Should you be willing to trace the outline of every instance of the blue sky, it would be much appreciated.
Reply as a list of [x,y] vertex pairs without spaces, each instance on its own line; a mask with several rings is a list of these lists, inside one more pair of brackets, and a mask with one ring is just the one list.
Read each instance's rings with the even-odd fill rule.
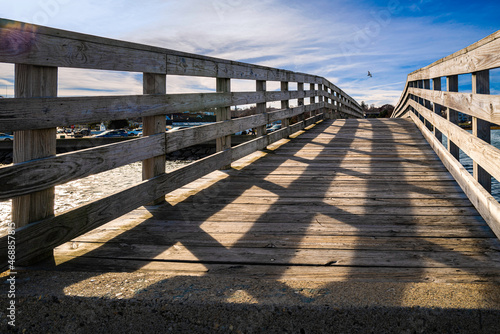
[[[74,31],[147,44],[178,50],[281,68],[324,76],[358,100],[373,104],[396,103],[401,93],[408,73],[461,49],[500,29],[498,15],[500,8],[498,1],[472,1],[385,0],[381,1],[275,0],[144,0],[140,1],[96,0],[81,1],[59,0],[25,0],[3,2],[1,17]],[[142,80],[139,74],[60,69],[59,96],[142,94]],[[169,77],[167,90],[172,93],[209,91],[215,88],[215,79]],[[0,64],[0,95],[12,95],[13,66]],[[234,81],[233,90],[249,91],[255,88],[252,82]],[[367,77],[367,70],[373,74],[372,78]]]

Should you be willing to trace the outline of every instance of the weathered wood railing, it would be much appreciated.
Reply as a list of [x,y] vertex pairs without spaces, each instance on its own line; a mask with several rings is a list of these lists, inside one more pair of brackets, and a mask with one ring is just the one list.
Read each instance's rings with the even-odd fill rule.
[[[500,181],[500,150],[491,145],[491,123],[500,124],[500,95],[490,95],[490,70],[500,67],[500,31],[470,46],[421,69],[409,74],[404,91],[392,117],[411,117],[454,177],[480,213],[500,239],[500,205],[491,194],[492,177]],[[472,93],[460,93],[458,76],[463,74],[472,74]],[[458,126],[458,112],[472,116],[472,134]],[[459,149],[469,156],[474,162],[473,176],[459,163]],[[447,149],[442,143],[442,134],[447,137]],[[442,77],[446,78],[446,90],[442,89]]]
[[[0,200],[13,198],[13,220],[15,224],[16,264],[29,263],[50,255],[55,247],[143,205],[163,203],[165,194],[247,155],[335,113],[344,117],[362,117],[362,110],[355,100],[324,78],[317,76],[219,59],[26,24],[2,19],[0,23],[0,62],[15,64],[15,98],[0,100],[0,132],[14,131],[14,164],[0,168]],[[58,215],[54,215],[54,186],[132,163],[143,160],[143,182],[133,187]],[[127,96],[75,97],[57,98],[57,67],[143,72],[144,95]],[[143,117],[143,138],[64,154],[56,155],[56,127],[74,124],[84,124],[133,117]],[[165,154],[217,138],[217,153],[169,173],[165,173]],[[165,116],[169,113],[206,110],[217,107],[217,123],[165,133]],[[166,94],[166,75],[208,77],[216,79],[217,92],[202,94]],[[250,128],[257,128],[257,138],[231,148],[231,134]],[[243,79],[256,81],[256,92],[231,92],[231,79]],[[232,119],[230,106],[257,104],[255,115]],[[2,270],[7,266],[8,235],[0,239]],[[282,119],[283,128],[266,135],[265,125]],[[266,113],[266,102],[281,101],[282,110]],[[281,91],[266,91],[266,81],[281,81]],[[289,91],[289,82],[297,82],[297,91]],[[299,115],[300,122],[290,125],[290,118]],[[298,99],[298,106],[291,108],[288,102],[293,99]],[[309,90],[305,90],[304,84],[309,84]]]

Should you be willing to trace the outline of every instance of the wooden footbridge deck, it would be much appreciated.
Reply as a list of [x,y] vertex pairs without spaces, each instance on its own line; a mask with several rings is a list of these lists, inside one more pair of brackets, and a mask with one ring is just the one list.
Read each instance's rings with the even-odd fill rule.
[[151,270],[175,274],[220,275],[338,281],[337,280],[473,282],[500,281],[500,243],[447,171],[413,123],[406,119],[374,120],[349,120],[323,121],[292,139],[279,142],[268,150],[237,161],[230,170],[214,172],[167,195],[167,204],[153,207],[143,207],[57,248],[54,257],[62,270],[126,271]]
[[[0,132],[14,132],[14,164],[0,167],[0,200],[12,199],[12,221],[6,234],[0,237],[2,276],[35,275],[23,288],[24,323],[41,332],[71,329],[76,318],[91,332],[106,332],[110,324],[97,325],[93,311],[110,309],[99,297],[115,302],[127,295],[130,300],[144,299],[144,304],[112,304],[122,311],[102,311],[102,319],[114,319],[121,332],[136,331],[165,332],[154,325],[170,319],[169,326],[189,324],[172,332],[228,332],[236,322],[243,332],[281,332],[292,323],[294,332],[323,332],[328,324],[347,333],[364,321],[375,326],[366,332],[497,332],[500,296],[500,205],[491,193],[491,179],[500,180],[500,150],[490,144],[491,124],[500,124],[500,95],[490,95],[490,69],[500,68],[500,32],[409,75],[404,91],[391,119],[363,119],[363,110],[353,98],[323,77],[114,40],[0,19],[0,62],[15,64],[15,98],[0,100]],[[54,212],[55,186],[142,161],[143,182],[60,214]],[[142,95],[83,97],[58,97],[58,67],[143,73]],[[56,127],[143,117],[143,137],[63,154],[56,154]],[[166,114],[188,111],[203,111],[216,108],[217,123],[165,133]],[[166,154],[213,140],[217,142],[217,153],[166,173]],[[209,93],[168,94],[166,82],[170,75],[213,79],[215,90]],[[231,144],[231,135],[251,128],[257,133],[242,145]],[[459,92],[458,75],[472,74],[473,94]],[[458,127],[458,111],[472,116],[472,134]],[[236,92],[230,84],[234,79],[251,81],[256,89]],[[460,149],[475,161],[472,175],[460,164]],[[128,295],[125,284],[156,281]],[[44,294],[52,294],[55,305],[39,302]],[[255,105],[254,112],[231,110],[243,105]],[[281,129],[267,134],[266,127],[281,121]],[[49,324],[47,320],[61,307],[64,314]],[[211,302],[202,308],[182,303],[189,300],[196,303]],[[270,82],[279,83],[279,90],[268,90]],[[434,308],[451,310],[444,315],[436,314]],[[279,110],[269,109],[270,104],[282,106]],[[256,299],[258,307],[248,311]],[[415,312],[412,307],[428,307]],[[211,328],[200,330],[200,323]]]

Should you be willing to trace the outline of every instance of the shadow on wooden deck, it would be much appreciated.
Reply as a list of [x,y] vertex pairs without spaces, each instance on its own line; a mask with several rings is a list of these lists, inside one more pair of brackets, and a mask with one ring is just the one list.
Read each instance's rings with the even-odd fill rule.
[[[347,331],[367,329],[397,332],[408,329],[471,332],[496,329],[494,320],[500,313],[500,244],[411,122],[392,120],[350,120],[324,121],[288,142],[234,164],[233,169],[214,173],[168,195],[166,205],[142,208],[60,247],[56,252],[57,267],[48,264],[27,270],[56,270],[47,272],[30,271],[38,283],[26,282],[26,306],[46,288],[65,306],[81,304],[85,310],[99,304],[103,315],[110,305],[126,319],[132,321],[134,313],[169,322],[173,332],[184,330],[234,332],[314,332],[336,327]],[[157,328],[151,323],[142,328]],[[61,307],[49,301],[50,307]],[[94,328],[92,323],[82,328]]]

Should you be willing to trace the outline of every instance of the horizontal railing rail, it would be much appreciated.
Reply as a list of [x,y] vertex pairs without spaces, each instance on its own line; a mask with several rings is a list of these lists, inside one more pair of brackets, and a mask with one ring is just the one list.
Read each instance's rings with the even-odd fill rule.
[[[403,93],[391,117],[411,117],[482,216],[500,239],[500,205],[491,194],[492,177],[500,181],[500,150],[491,144],[491,124],[500,125],[500,95],[490,95],[490,71],[500,67],[500,30],[484,39],[468,47],[423,68],[409,74]],[[472,74],[472,93],[459,92],[459,75]],[[460,162],[460,149],[473,160],[473,176],[466,170]],[[459,112],[470,116],[471,120],[472,134],[459,126]],[[446,88],[442,89],[442,78],[446,79]],[[447,139],[447,146],[443,145],[443,134]]]
[[[0,167],[0,200],[13,199],[12,213],[16,245],[15,260],[17,265],[27,264],[49,256],[54,248],[143,205],[163,203],[166,194],[215,170],[227,167],[233,162],[328,117],[363,117],[362,109],[354,99],[323,77],[159,48],[0,19],[0,62],[15,64],[15,98],[0,99],[0,132],[14,132],[14,164]],[[54,211],[54,187],[75,180],[139,161],[143,162],[143,182],[112,195],[56,215]],[[59,67],[136,72],[143,73],[144,95],[81,97],[57,97],[57,71]],[[55,127],[131,118],[143,117],[143,137],[63,154],[55,154]],[[165,172],[165,154],[212,140],[217,140],[217,153],[168,173]],[[166,79],[168,75],[207,77],[216,79],[217,90],[213,93],[167,94]],[[188,111],[202,111],[211,108],[217,108],[217,122],[177,131],[165,132],[167,114]],[[256,138],[237,146],[231,146],[230,135],[251,128],[258,130]],[[256,89],[252,92],[231,92],[231,79],[254,80]],[[13,256],[8,255],[9,234],[0,238],[2,269],[6,269]],[[257,108],[254,113],[240,118],[232,106],[256,104]],[[282,129],[266,134],[266,125],[282,120]],[[266,91],[267,81],[281,82],[281,91]],[[281,102],[281,109],[270,112],[265,108],[268,102]],[[289,83],[297,83],[297,90],[289,90]],[[290,100],[297,100],[298,107],[290,107]],[[295,124],[290,124],[293,117],[299,118]]]

